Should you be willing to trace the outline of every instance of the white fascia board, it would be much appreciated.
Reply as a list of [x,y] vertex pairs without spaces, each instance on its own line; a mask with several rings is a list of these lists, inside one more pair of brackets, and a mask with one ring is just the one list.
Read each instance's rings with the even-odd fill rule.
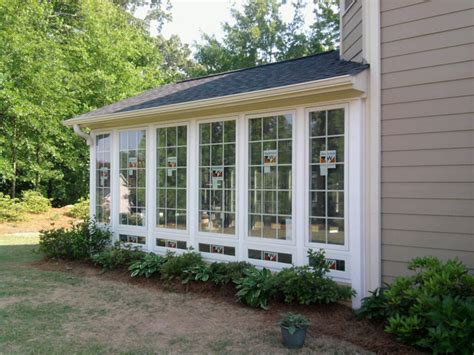
[[[366,84],[360,85],[360,72],[357,76],[345,75],[331,78],[290,85],[274,88],[242,93],[220,97],[173,104],[157,107],[102,115],[98,116],[81,118],[80,117],[69,119],[62,123],[67,126],[80,125],[86,126],[91,123],[107,122],[125,118],[137,118],[152,115],[214,107],[228,104],[243,103],[254,100],[264,100],[281,95],[302,95],[316,90],[321,91],[327,90],[329,92],[338,90],[338,88],[347,89],[348,86],[356,90],[366,87]],[[364,70],[362,73],[368,71]]]

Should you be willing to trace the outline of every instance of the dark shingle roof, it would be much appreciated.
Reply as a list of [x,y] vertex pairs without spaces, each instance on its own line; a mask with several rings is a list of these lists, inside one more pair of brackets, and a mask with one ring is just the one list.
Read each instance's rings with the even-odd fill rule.
[[355,75],[368,67],[368,65],[340,60],[338,51],[327,52],[300,58],[228,72],[199,78],[191,79],[155,88],[133,97],[125,99],[77,117],[85,118],[157,107],[205,99],[214,98],[301,83],[345,75]]

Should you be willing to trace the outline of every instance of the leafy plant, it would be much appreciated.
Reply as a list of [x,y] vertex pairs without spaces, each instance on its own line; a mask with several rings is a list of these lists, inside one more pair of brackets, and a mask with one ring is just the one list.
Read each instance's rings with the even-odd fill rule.
[[225,285],[236,281],[240,279],[244,276],[244,271],[253,266],[246,262],[217,262],[210,264],[209,269],[210,269],[211,281],[217,285]]
[[307,318],[303,315],[299,314],[295,314],[290,312],[283,315],[278,324],[283,327],[287,328],[290,334],[294,334],[295,333],[297,329],[306,329],[310,324],[310,322],[308,318]]
[[78,219],[82,219],[84,220],[89,218],[89,210],[90,202],[88,198],[80,198],[78,202],[71,207],[71,208],[67,213],[68,216]]
[[167,260],[167,259],[159,255],[152,253],[148,253],[144,255],[143,259],[136,261],[130,265],[129,270],[131,273],[131,277],[142,276],[148,278],[155,274],[159,273],[162,266]]
[[212,276],[212,272],[209,266],[205,264],[204,265],[200,265],[191,267],[185,270],[184,271],[182,276],[181,276],[183,280],[183,283],[187,283],[190,281],[199,281],[206,282],[210,281],[210,280]]
[[403,342],[431,350],[435,353],[448,353],[471,354],[474,350],[474,276],[470,275],[466,267],[458,260],[451,260],[443,262],[433,257],[414,258],[409,264],[407,268],[415,273],[410,276],[398,277],[392,284],[364,299],[358,315],[370,318],[384,317],[387,324],[385,330],[390,333],[394,334]]
[[235,281],[236,287],[238,291],[236,295],[241,302],[252,307],[259,307],[263,309],[268,309],[268,302],[275,292],[276,278],[269,269],[264,268],[260,270],[254,267],[244,269],[244,276],[239,280]]
[[48,211],[51,207],[51,203],[49,199],[43,196],[40,192],[30,190],[28,191],[24,191],[22,197],[22,202],[24,206],[24,210],[28,212],[37,214]]
[[167,280],[171,280],[175,278],[186,278],[186,271],[193,267],[202,266],[204,265],[201,254],[196,252],[192,251],[187,252],[180,255],[168,251],[165,256],[166,262],[162,265],[161,270],[161,278]]
[[117,241],[113,246],[93,255],[92,260],[95,265],[101,266],[103,270],[111,270],[130,265],[132,263],[143,258],[143,252],[139,250],[139,247],[133,247],[129,244]]
[[371,295],[362,299],[362,305],[360,309],[356,311],[356,315],[360,318],[365,317],[369,319],[380,319],[384,318],[388,316],[388,310],[387,298],[384,293],[388,285],[385,285],[385,287],[378,288],[372,292],[370,292]]
[[354,291],[348,286],[340,285],[325,275],[329,272],[329,265],[327,261],[323,250],[316,251],[308,250],[309,265],[297,267],[285,268],[277,274],[277,283],[279,290],[283,296],[286,303],[291,303],[296,302],[304,305],[325,303],[324,304],[350,299],[354,295]]
[[11,199],[9,195],[5,195],[0,192],[0,221],[5,221],[12,222],[19,221],[24,219],[24,214],[25,212],[23,204],[20,203],[18,199]]
[[40,232],[39,250],[49,258],[58,259],[83,260],[89,259],[94,255],[103,251],[111,244],[111,234],[109,230],[99,228],[94,221],[84,221],[84,222],[73,226],[69,229],[62,228],[49,230]]

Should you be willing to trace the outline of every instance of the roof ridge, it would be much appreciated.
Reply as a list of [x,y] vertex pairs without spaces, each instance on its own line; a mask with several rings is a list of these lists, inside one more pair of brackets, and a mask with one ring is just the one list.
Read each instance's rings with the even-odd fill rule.
[[197,80],[205,79],[228,74],[240,72],[254,69],[264,67],[275,65],[283,63],[286,63],[318,56],[329,54],[334,52],[337,50],[331,50],[329,51],[321,52],[309,55],[285,60],[269,63],[248,67],[232,70],[212,74],[208,75],[191,78],[175,82],[175,84],[183,83],[192,81]]

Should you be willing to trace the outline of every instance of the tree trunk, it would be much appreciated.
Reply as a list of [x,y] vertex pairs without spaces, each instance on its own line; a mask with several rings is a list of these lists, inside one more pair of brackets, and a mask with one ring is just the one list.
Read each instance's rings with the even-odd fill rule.
[[16,118],[13,118],[13,123],[12,144],[12,167],[13,173],[12,180],[11,193],[11,197],[13,200],[16,196],[16,191],[17,169],[17,145],[16,147],[17,141],[17,131]]
[[35,173],[35,191],[39,191],[40,173],[39,175],[40,161],[40,144],[37,144],[36,149],[36,157],[37,167],[38,167]]

